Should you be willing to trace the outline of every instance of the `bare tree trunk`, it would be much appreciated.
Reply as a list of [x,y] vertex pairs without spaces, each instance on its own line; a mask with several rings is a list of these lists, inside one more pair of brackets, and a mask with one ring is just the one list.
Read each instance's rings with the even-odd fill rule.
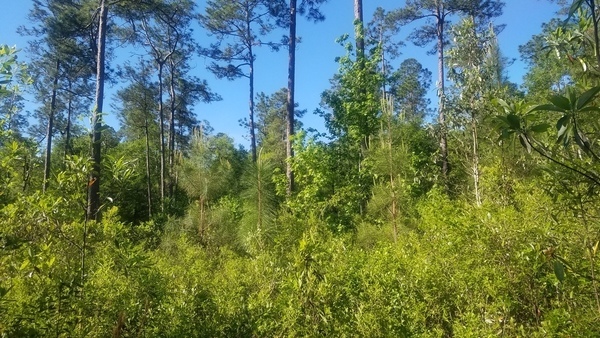
[[296,0],[290,0],[290,31],[288,51],[289,55],[288,66],[288,85],[287,110],[286,133],[286,154],[287,158],[286,169],[286,174],[288,182],[287,191],[288,196],[291,196],[294,189],[294,177],[291,165],[291,160],[293,157],[292,139],[294,134],[294,117],[295,103],[294,99],[295,83],[295,64],[296,42],[296,25],[297,15]]
[[482,199],[481,194],[479,180],[480,182],[479,158],[478,147],[478,136],[477,123],[474,115],[472,113],[472,127],[473,149],[473,174],[475,197],[476,204],[479,208],[482,203]]
[[364,58],[365,54],[364,26],[363,13],[363,4],[362,0],[354,0],[354,8],[355,30],[356,38],[357,58]]
[[437,35],[438,73],[438,95],[439,99],[438,108],[438,122],[441,128],[440,143],[440,152],[442,168],[442,176],[445,181],[447,179],[449,171],[447,141],[447,132],[445,116],[445,85],[444,62],[444,11],[443,4],[438,4],[437,21]]
[[[72,154],[71,141],[71,130],[72,108],[72,100],[73,102],[72,94],[70,94],[69,97],[68,101],[67,114],[67,123],[65,129],[65,146],[64,153],[65,157]],[[69,83],[69,91],[71,91],[71,83]]]
[[387,90],[386,86],[387,80],[387,69],[384,49],[382,46],[381,50],[382,56],[381,63],[383,79],[382,90],[382,97],[385,101],[387,98]]
[[174,176],[175,150],[175,121],[176,103],[175,80],[175,64],[173,59],[171,56],[170,61],[170,69],[171,67],[170,76],[169,91],[170,99],[169,136],[168,144],[169,156],[168,184],[169,197],[173,197],[174,191],[174,184],[172,180]]
[[29,186],[29,182],[31,178],[31,162],[29,154],[24,155],[23,164],[23,175],[22,192],[25,192]]
[[[357,60],[361,69],[365,69],[365,59],[364,61],[365,53],[364,30],[363,13],[362,0],[354,0],[354,18],[356,41],[357,55],[356,53]],[[364,159],[365,153],[369,146],[369,135],[363,135],[363,139],[361,141],[361,160]],[[364,94],[365,90],[364,88],[361,88],[361,92]],[[361,164],[359,161],[359,173],[361,170]]]
[[[257,160],[257,151],[254,114],[254,70],[254,60],[252,40],[248,45],[249,67],[249,76],[248,74],[249,82],[249,127],[251,143],[252,160],[255,164]],[[249,37],[253,36],[250,24],[252,20],[250,8],[246,7],[246,36]]]
[[148,117],[146,115],[145,122],[145,130],[146,164],[146,174],[147,192],[148,214],[149,220],[152,216],[152,194],[151,181],[150,158],[149,133]]
[[257,150],[255,126],[254,113],[254,105],[255,107],[254,100],[254,61],[252,60],[250,61],[249,80],[249,126],[251,142],[252,161],[255,162],[257,161]]
[[159,122],[160,144],[160,184],[161,207],[161,211],[164,212],[165,210],[165,141],[164,118],[164,113],[163,90],[163,68],[164,64],[160,61],[158,64],[159,98]]
[[100,0],[100,8],[98,36],[97,72],[96,81],[95,107],[92,118],[92,156],[93,166],[88,185],[88,202],[87,219],[98,219],[98,213],[100,205],[100,193],[101,163],[101,140],[102,118],[104,90],[105,70],[105,57],[108,10],[105,0]]
[[50,173],[51,167],[51,156],[52,142],[54,130],[54,119],[56,111],[56,99],[58,87],[58,81],[60,66],[60,61],[58,58],[56,61],[52,92],[48,122],[47,126],[46,143],[46,150],[44,168],[43,189],[44,194],[49,186]]

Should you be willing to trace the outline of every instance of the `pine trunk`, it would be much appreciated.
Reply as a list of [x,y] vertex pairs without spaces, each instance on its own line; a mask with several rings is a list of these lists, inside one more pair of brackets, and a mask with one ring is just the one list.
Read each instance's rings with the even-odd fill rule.
[[[254,60],[252,40],[248,45],[249,74],[249,127],[251,143],[252,160],[255,164],[257,160],[257,149],[255,128],[254,113]],[[251,12],[249,8],[246,8],[246,36],[251,37],[253,36],[250,24],[252,19],[251,16]]]
[[354,0],[354,8],[355,30],[356,38],[357,58],[363,58],[365,54],[364,28],[363,11],[363,5],[362,0]]
[[58,81],[60,65],[60,60],[57,59],[55,67],[55,72],[53,81],[53,85],[49,115],[47,127],[46,144],[46,148],[44,168],[43,189],[44,194],[48,188],[49,184],[50,175],[51,167],[51,156],[52,142],[54,130],[54,119],[56,111],[56,99],[58,87]]
[[160,184],[161,210],[163,213],[165,210],[165,145],[164,115],[163,88],[163,62],[160,62],[158,65],[159,103],[159,116],[160,158]]
[[297,17],[296,4],[296,0],[290,0],[290,31],[288,51],[289,52],[288,75],[287,119],[286,124],[286,155],[287,159],[286,166],[286,174],[288,182],[287,191],[288,196],[290,196],[294,189],[294,178],[291,160],[293,157],[292,139],[294,134],[294,115],[295,103],[294,99],[295,81],[295,64],[296,42],[296,21]]
[[148,118],[146,115],[145,122],[145,133],[146,167],[146,174],[147,192],[148,214],[149,220],[152,216],[152,196],[151,179],[150,156],[149,133],[149,125]]
[[441,130],[440,139],[440,152],[442,168],[442,176],[446,181],[449,171],[447,141],[447,131],[445,117],[445,85],[444,62],[444,11],[443,4],[438,5],[437,20],[437,35],[438,73],[438,95],[439,99],[438,108],[438,121]]
[[[64,153],[65,157],[72,154],[71,141],[71,129],[72,109],[73,111],[72,103],[73,99],[71,95],[68,100],[67,115],[65,131],[65,146]],[[69,90],[71,90],[71,86],[69,83]]]
[[175,121],[176,103],[175,80],[175,65],[173,60],[171,56],[170,61],[170,69],[171,67],[170,76],[169,91],[170,99],[169,136],[168,144],[169,158],[169,167],[167,180],[168,182],[168,189],[169,197],[173,198],[174,192],[174,183],[172,178],[174,177],[175,143]]
[[95,103],[95,107],[92,118],[92,151],[91,151],[93,166],[88,185],[88,202],[87,219],[98,219],[98,213],[100,206],[100,189],[101,167],[101,140],[102,118],[104,90],[105,72],[105,57],[108,10],[105,0],[100,0],[100,9],[97,47],[97,65]]

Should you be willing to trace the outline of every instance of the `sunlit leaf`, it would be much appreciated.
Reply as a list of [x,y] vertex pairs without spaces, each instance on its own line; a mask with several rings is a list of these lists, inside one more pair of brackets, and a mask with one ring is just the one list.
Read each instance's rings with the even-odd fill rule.
[[569,10],[569,12],[567,18],[565,19],[565,23],[569,21],[573,16],[581,7],[582,3],[583,5],[584,0],[574,0]]
[[496,99],[497,104],[499,104],[506,112],[510,112],[511,111],[511,107],[509,105],[505,100],[501,99]]
[[576,106],[577,110],[581,109],[593,100],[600,90],[600,86],[597,86],[587,91],[581,95],[577,101]]
[[530,112],[539,111],[551,111],[560,112],[564,112],[566,111],[552,104],[543,104],[545,105],[540,105],[536,106],[530,110]]
[[552,97],[549,100],[553,105],[564,111],[567,111],[571,109],[571,103],[568,98],[561,96],[557,95]]

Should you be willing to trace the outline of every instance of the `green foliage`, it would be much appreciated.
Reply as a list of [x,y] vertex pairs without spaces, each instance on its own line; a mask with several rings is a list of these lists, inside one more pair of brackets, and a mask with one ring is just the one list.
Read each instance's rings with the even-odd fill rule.
[[[358,147],[361,143],[367,145],[370,137],[374,135],[378,127],[378,116],[380,109],[380,90],[383,80],[381,75],[377,71],[380,56],[377,52],[367,59],[352,61],[350,53],[338,59],[340,66],[339,75],[336,76],[334,89],[322,93],[323,102],[331,109],[332,114],[326,114],[326,125],[333,136],[339,138],[346,138],[353,146]],[[352,46],[346,43],[346,47],[349,51]]]
[[[189,158],[184,161],[180,170],[180,183],[182,187],[192,201],[192,207],[188,212],[188,219],[196,230],[200,242],[206,245],[210,244],[215,231],[224,232],[218,228],[219,224],[212,221],[212,211],[216,208],[218,214],[221,207],[229,208],[226,197],[228,193],[238,192],[239,188],[231,184],[241,166],[240,157],[237,151],[233,146],[231,139],[224,135],[208,136],[197,133],[194,138],[193,144]],[[227,203],[219,205],[220,201]]]
[[10,47],[7,45],[0,45],[0,98],[3,98],[14,93],[14,91],[19,89],[15,83],[17,80],[26,83],[30,83],[31,81],[27,74],[27,68],[24,63],[17,61],[18,55],[17,56],[18,51],[16,46]]
[[[414,59],[403,63],[390,84],[381,73],[382,54],[397,27],[379,10],[373,30],[379,29],[380,46],[354,59],[350,42],[331,89],[323,94],[329,133],[309,136],[304,131],[293,137],[296,156],[290,160],[298,187],[290,196],[286,192],[284,137],[286,92],[258,96],[257,114],[259,151],[255,162],[226,135],[196,131],[188,148],[186,131],[169,132],[173,169],[169,174],[176,185],[164,211],[150,210],[159,193],[160,125],[153,81],[143,63],[141,72],[123,69],[133,84],[118,94],[126,127],[119,132],[103,129],[102,216],[97,222],[86,217],[92,163],[88,157],[89,135],[75,133],[68,146],[55,144],[54,154],[66,154],[51,172],[51,186],[41,193],[41,157],[35,143],[27,140],[4,118],[0,136],[0,337],[72,336],[101,337],[355,337],[595,337],[600,330],[600,298],[598,270],[600,184],[597,79],[591,61],[596,46],[588,14],[581,11],[561,29],[556,26],[524,47],[532,70],[526,93],[519,93],[505,80],[494,32],[480,24],[502,7],[499,1],[408,1],[404,9],[393,15],[424,15],[443,3],[448,16],[459,12],[475,17],[453,27],[454,43],[446,54],[453,86],[446,95],[451,163],[450,189],[440,186],[435,160],[438,141],[419,116],[427,110],[424,97],[429,75]],[[166,125],[182,122],[189,127],[196,122],[187,106],[208,92],[184,79],[174,84],[170,103],[179,111]],[[140,12],[127,12],[128,0],[113,6],[114,13],[143,25],[192,2],[162,1],[140,4]],[[317,6],[325,1],[302,1],[299,9],[313,19],[323,19]],[[478,186],[484,193],[475,203],[465,194],[473,189],[467,175],[478,176]],[[96,9],[93,1],[85,1],[80,12],[65,2],[65,17]],[[14,50],[0,49],[8,58],[2,71],[16,72]],[[282,13],[288,6],[281,1],[268,3],[273,13]],[[177,70],[160,52],[156,55],[173,72]],[[573,86],[556,85],[565,74]],[[422,41],[435,31],[419,30]],[[169,48],[154,35],[162,53]],[[69,59],[63,66],[75,67],[79,63]],[[494,103],[500,114],[490,119]],[[157,25],[144,33],[159,34]],[[574,62],[564,71],[561,61]],[[549,50],[553,58],[542,61]],[[514,144],[517,139],[526,151]]]
[[41,161],[36,156],[37,147],[32,141],[24,140],[14,140],[5,144],[0,144],[0,207],[4,206],[16,200],[18,196],[31,190],[32,181],[40,179],[34,175],[39,166]]
[[425,18],[432,17],[436,20],[429,22],[425,25],[414,30],[409,37],[416,45],[422,47],[438,39],[444,39],[444,31],[436,29],[439,24],[443,24],[447,19],[454,14],[461,14],[467,16],[472,16],[484,22],[492,18],[502,14],[502,9],[504,5],[504,1],[458,0],[446,0],[442,1],[420,0],[409,0],[403,7],[390,13],[390,19],[402,25]]
[[258,154],[256,162],[250,163],[247,168],[242,183],[245,187],[242,196],[244,203],[244,213],[241,225],[240,235],[248,251],[253,252],[259,252],[265,249],[267,242],[272,242],[278,203],[276,192],[276,188],[273,178],[275,167],[269,159],[264,157],[262,147]]
[[[434,189],[421,198],[404,197],[403,201],[413,201],[413,212],[404,217],[413,220],[412,226],[399,233],[397,243],[392,245],[388,235],[373,239],[378,230],[359,227],[359,242],[331,231],[325,214],[319,208],[329,208],[327,201],[316,199],[326,187],[315,168],[327,147],[309,142],[298,155],[305,168],[296,165],[306,189],[300,189],[295,203],[287,206],[304,210],[303,216],[280,214],[273,222],[272,240],[253,246],[251,257],[240,250],[239,224],[246,211],[235,197],[222,197],[210,203],[206,216],[207,228],[200,246],[195,225],[188,231],[168,231],[155,250],[138,241],[140,231],[118,220],[118,209],[106,209],[101,223],[83,223],[84,208],[70,205],[71,200],[48,194],[23,198],[3,208],[0,220],[0,276],[0,333],[8,335],[69,335],[104,336],[113,332],[126,336],[340,336],[496,336],[593,335],[598,326],[594,299],[591,294],[595,280],[588,271],[595,263],[599,238],[596,231],[573,213],[590,215],[594,197],[583,197],[584,210],[575,204],[568,208],[562,199],[553,200],[539,183],[514,182],[513,206],[485,205],[478,209]],[[74,158],[60,188],[75,200],[84,198],[86,175],[81,173],[87,161]],[[199,217],[191,208],[188,221],[172,221],[173,228],[185,225]],[[85,250],[81,250],[84,232],[88,234]],[[81,273],[82,254],[85,254],[85,273]]]
[[[600,110],[592,104],[595,97],[600,91],[600,87],[594,87],[579,95],[572,89],[568,89],[568,97],[557,95],[550,98],[551,103],[527,108],[523,103],[509,104],[502,100],[497,101],[507,115],[501,115],[496,118],[501,134],[500,138],[503,140],[515,135],[528,152],[534,151],[551,162],[575,173],[588,180],[595,185],[600,185],[596,167],[598,156],[592,142],[587,135],[589,128],[594,128],[587,125],[596,123],[594,119],[589,120],[589,114]],[[535,123],[541,119],[535,115],[537,111],[556,112],[562,114],[556,122],[556,143],[561,144],[564,151],[556,152],[552,150],[553,147],[535,138],[535,133],[543,133],[549,130],[551,125],[547,123]],[[579,150],[586,154],[589,158],[583,158],[580,153],[577,157],[573,152],[572,140],[578,146]]]
[[4,147],[14,141],[21,141],[23,129],[27,126],[26,116],[23,115],[23,101],[21,85],[28,86],[32,81],[26,64],[18,61],[18,51],[16,46],[0,45],[0,147]]
[[[206,14],[200,15],[200,22],[219,42],[212,45],[210,49],[203,50],[203,53],[216,61],[208,67],[218,78],[226,78],[231,80],[241,77],[251,77],[254,70],[252,66],[256,56],[252,50],[257,46],[268,45],[275,49],[279,49],[279,44],[260,40],[260,37],[267,35],[275,28],[273,15],[269,10],[269,1],[259,0],[240,0],[234,1],[212,0],[206,3]],[[243,71],[244,67],[250,67],[249,71]]]
[[403,115],[408,119],[422,120],[428,112],[428,107],[431,101],[425,97],[431,86],[431,72],[420,64],[416,59],[411,58],[403,61],[398,69],[390,75],[390,92],[394,97],[394,103],[399,113]]
[[214,137],[204,135],[197,133],[194,138],[193,145],[188,159],[182,164],[181,173],[181,183],[182,187],[191,198],[216,200],[228,190],[235,188],[230,185],[234,171],[235,159],[235,149],[230,138],[221,134]]
[[[270,95],[260,92],[256,98],[256,117],[257,139],[258,148],[262,149],[262,156],[266,159],[273,162],[276,167],[284,170],[286,158],[285,140],[287,113],[287,88],[283,88]],[[295,122],[294,129],[299,130],[303,127],[300,119],[307,111],[295,109]]]

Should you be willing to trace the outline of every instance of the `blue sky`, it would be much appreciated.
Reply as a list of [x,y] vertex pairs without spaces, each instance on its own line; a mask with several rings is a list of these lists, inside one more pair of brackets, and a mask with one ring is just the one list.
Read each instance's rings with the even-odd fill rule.
[[[298,26],[298,33],[303,39],[297,50],[296,99],[301,108],[309,111],[303,119],[305,126],[312,127],[324,132],[323,121],[311,113],[319,106],[321,93],[330,87],[329,79],[337,72],[338,67],[335,58],[344,54],[345,50],[334,41],[345,33],[352,33],[353,11],[353,0],[330,0],[322,8],[327,20],[316,24],[301,19]],[[517,48],[541,31],[541,24],[548,21],[556,15],[557,7],[546,0],[505,0],[504,15],[495,19],[495,24],[505,24],[506,28],[498,37],[503,55],[517,60],[507,69],[510,80],[520,84],[525,71],[525,66],[520,60]],[[247,79],[241,79],[234,81],[220,80],[204,69],[211,61],[200,58],[192,61],[194,75],[208,80],[213,90],[222,95],[223,101],[209,104],[200,104],[194,109],[200,120],[208,120],[216,132],[224,132],[234,138],[235,142],[247,145],[246,130],[238,125],[238,120],[247,116],[248,110]],[[287,52],[284,50],[274,53],[265,48],[257,52],[255,91],[270,94],[287,85]],[[32,5],[32,0],[0,0],[2,7],[0,14],[0,44],[16,45],[20,48],[26,47],[26,41],[16,33],[17,26],[28,24],[27,14]],[[414,57],[433,73],[435,85],[436,71],[436,57],[425,53],[430,48],[419,48],[407,42],[400,57],[394,61],[396,66],[408,57]],[[364,0],[364,12],[365,21],[369,21],[376,7],[382,7],[389,10],[403,6],[404,0]],[[105,107],[110,107],[111,97],[119,85],[107,89]],[[410,32],[413,27],[405,27],[399,32],[398,39],[404,39]],[[196,29],[198,42],[202,43],[208,39],[203,31]],[[118,124],[109,110],[107,122],[117,128]],[[435,103],[435,88],[431,88],[430,96]],[[26,61],[27,53],[21,52],[20,59]],[[199,7],[203,7],[204,1],[198,0]]]

